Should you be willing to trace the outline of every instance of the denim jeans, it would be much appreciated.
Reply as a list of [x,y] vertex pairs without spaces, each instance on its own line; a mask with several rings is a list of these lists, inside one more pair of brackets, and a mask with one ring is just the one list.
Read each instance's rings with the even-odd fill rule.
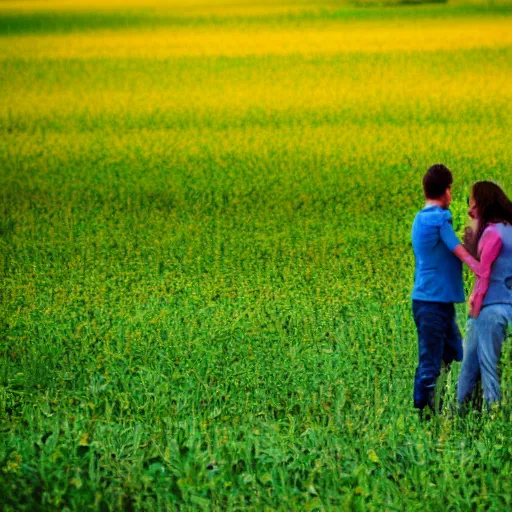
[[498,364],[504,339],[506,338],[508,326],[512,323],[512,305],[506,304],[493,304],[483,307],[477,319],[469,318],[467,326],[467,334],[464,346],[464,356],[461,371],[459,376],[457,394],[459,404],[463,403],[472,396],[477,382],[481,378],[484,400],[489,406],[501,399],[500,377],[498,371]]
[[414,389],[414,406],[420,410],[429,405],[434,412],[434,396],[436,380],[440,374],[442,362],[448,365],[453,361],[462,361],[462,338],[456,320],[454,304],[413,300],[413,313],[418,335],[419,358],[415,376]]

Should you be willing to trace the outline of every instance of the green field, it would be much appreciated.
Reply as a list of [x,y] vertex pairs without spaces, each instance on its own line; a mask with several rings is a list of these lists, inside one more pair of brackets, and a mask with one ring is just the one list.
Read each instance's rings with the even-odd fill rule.
[[[362,2],[242,0],[77,2],[1,1],[0,7],[0,511],[93,510],[217,510],[498,511],[512,509],[512,398],[507,391],[500,411],[461,417],[453,412],[458,365],[448,378],[446,413],[422,424],[412,406],[412,385],[418,343],[409,306],[414,268],[409,226],[422,203],[421,177],[430,164],[444,161],[454,172],[454,210],[458,230],[463,227],[469,188],[476,179],[495,179],[512,195],[512,3],[501,1],[367,7]],[[504,382],[512,382],[511,362],[504,365]],[[457,309],[463,329],[467,310],[463,304]]]

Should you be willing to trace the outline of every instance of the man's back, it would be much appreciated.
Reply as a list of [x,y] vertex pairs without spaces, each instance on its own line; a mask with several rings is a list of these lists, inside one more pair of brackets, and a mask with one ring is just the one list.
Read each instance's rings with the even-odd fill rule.
[[462,263],[452,252],[460,243],[453,230],[451,221],[452,217],[450,211],[434,205],[426,207],[417,214],[412,227],[412,242],[416,262],[414,286],[412,296],[414,300],[449,303],[465,302],[462,278]]

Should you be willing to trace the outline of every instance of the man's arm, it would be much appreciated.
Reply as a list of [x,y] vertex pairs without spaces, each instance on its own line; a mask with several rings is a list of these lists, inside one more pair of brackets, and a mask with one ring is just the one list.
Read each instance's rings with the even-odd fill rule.
[[480,276],[482,271],[480,262],[473,257],[464,247],[459,241],[459,245],[455,247],[455,249],[451,252],[456,256],[463,262],[467,265],[476,276]]
[[480,267],[480,263],[466,250],[457,237],[450,222],[447,220],[441,225],[440,232],[441,239],[448,249],[471,269],[478,277],[481,272]]

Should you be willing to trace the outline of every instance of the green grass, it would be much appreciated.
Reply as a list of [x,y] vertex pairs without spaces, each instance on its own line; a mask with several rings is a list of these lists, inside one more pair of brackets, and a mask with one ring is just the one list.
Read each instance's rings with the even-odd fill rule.
[[103,9],[63,10],[41,9],[37,11],[30,11],[12,8],[0,11],[0,36],[24,34],[64,33],[110,29],[114,30],[169,27],[167,28],[185,27],[198,28],[204,26],[228,27],[261,25],[272,26],[298,26],[311,23],[318,24],[335,21],[339,23],[370,20],[402,19],[406,21],[413,21],[419,18],[432,19],[510,15],[512,11],[512,5],[502,1],[496,5],[486,2],[478,4],[463,4],[452,6],[447,10],[443,0],[421,1],[414,5],[415,0],[403,0],[401,6],[364,8],[364,0],[358,6],[357,2],[347,3],[325,0],[316,4],[304,2],[304,8],[294,12],[292,3],[288,4],[290,10],[286,10],[287,2],[281,2],[285,7],[283,12],[258,13],[248,16],[241,14],[228,14],[221,9],[211,12],[204,12],[201,7],[206,8],[208,4],[190,10],[184,9],[163,10],[148,8]]
[[[447,412],[427,424],[420,423],[412,406],[412,382],[417,356],[416,337],[410,310],[413,262],[409,233],[415,211],[422,206],[421,176],[430,163],[443,160],[454,172],[457,213],[473,180],[496,179],[512,194],[511,105],[512,46],[423,51],[420,43],[409,51],[342,52],[332,55],[312,54],[139,58],[13,57],[0,60],[0,321],[0,507],[4,510],[505,510],[512,507],[510,395],[493,415],[452,415],[457,369],[447,378]],[[483,7],[423,6],[409,20],[419,26],[431,10],[460,21],[478,19]],[[65,15],[47,32],[121,27],[123,16],[99,27],[87,14]],[[39,13],[0,22],[3,36],[39,33]],[[408,7],[356,11],[391,25],[408,23]],[[508,7],[486,8],[484,19],[508,20]],[[227,25],[254,24],[253,19],[225,15]],[[289,25],[277,16],[269,26],[279,32]],[[462,328],[467,307],[457,308]],[[196,31],[192,20],[185,30]]]

